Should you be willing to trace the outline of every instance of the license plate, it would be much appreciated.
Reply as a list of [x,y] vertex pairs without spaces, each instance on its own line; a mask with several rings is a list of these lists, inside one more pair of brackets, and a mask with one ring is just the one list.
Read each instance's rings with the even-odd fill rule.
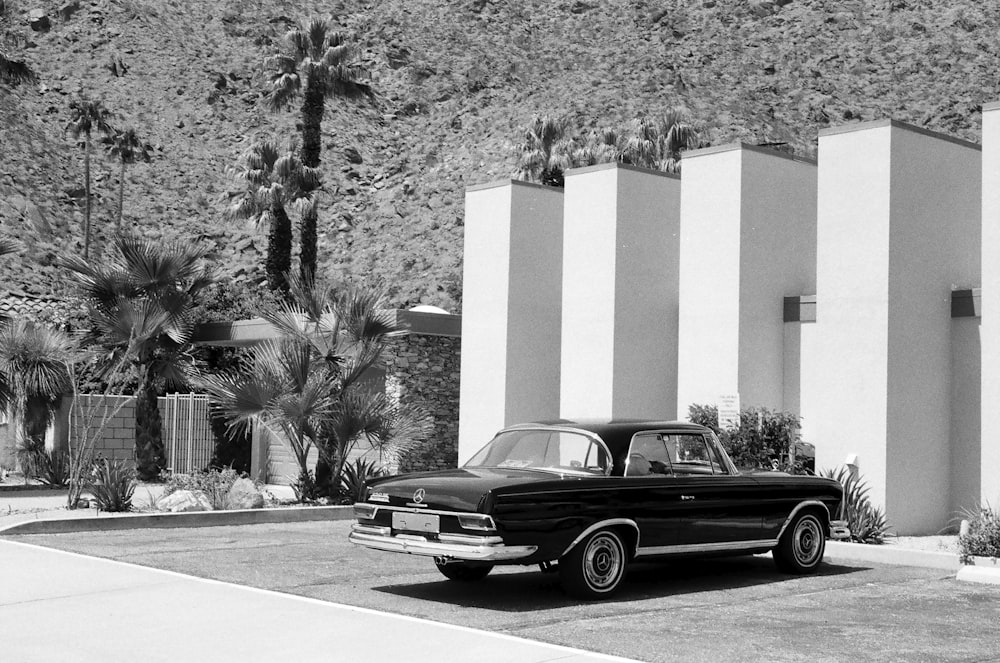
[[418,513],[400,512],[393,512],[392,517],[392,529],[399,530],[426,533],[438,533],[440,530],[440,518],[438,515]]

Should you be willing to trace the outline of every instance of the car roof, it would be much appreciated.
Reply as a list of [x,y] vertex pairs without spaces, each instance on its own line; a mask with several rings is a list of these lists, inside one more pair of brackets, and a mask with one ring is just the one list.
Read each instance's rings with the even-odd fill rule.
[[597,434],[608,446],[610,451],[616,455],[626,449],[633,435],[641,431],[658,430],[689,431],[693,433],[702,433],[708,430],[706,427],[688,422],[653,419],[554,419],[525,423],[506,427],[505,429],[541,427],[557,427],[578,429]]

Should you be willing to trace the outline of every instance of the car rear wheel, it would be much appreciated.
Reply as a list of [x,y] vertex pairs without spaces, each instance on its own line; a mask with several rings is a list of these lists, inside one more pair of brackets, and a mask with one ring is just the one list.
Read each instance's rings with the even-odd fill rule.
[[581,542],[561,559],[558,566],[561,583],[569,595],[589,600],[607,598],[616,592],[624,576],[628,560],[625,546],[619,534],[609,528],[595,532]]
[[776,564],[781,571],[797,574],[805,574],[814,572],[822,561],[825,549],[825,536],[822,520],[813,512],[798,514],[783,534],[778,544],[772,552]]
[[481,580],[487,576],[493,568],[493,564],[478,564],[463,562],[457,562],[443,563],[435,562],[438,569],[444,576],[450,580],[465,582],[471,582]]

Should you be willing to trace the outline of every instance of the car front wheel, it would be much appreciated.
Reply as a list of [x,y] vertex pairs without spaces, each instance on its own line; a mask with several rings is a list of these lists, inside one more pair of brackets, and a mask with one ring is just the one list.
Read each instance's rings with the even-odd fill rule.
[[558,565],[561,583],[569,595],[589,600],[602,599],[611,596],[619,587],[624,576],[628,560],[625,546],[620,536],[614,530],[606,529],[592,534],[581,542],[562,558]]
[[438,569],[444,576],[450,580],[465,582],[471,582],[480,580],[486,577],[493,568],[493,564],[474,564],[463,562],[457,562],[443,563],[435,562]]
[[805,574],[814,572],[822,561],[825,549],[825,536],[822,521],[817,515],[811,512],[807,512],[797,516],[783,534],[778,544],[772,552],[776,564],[781,571],[797,574]]

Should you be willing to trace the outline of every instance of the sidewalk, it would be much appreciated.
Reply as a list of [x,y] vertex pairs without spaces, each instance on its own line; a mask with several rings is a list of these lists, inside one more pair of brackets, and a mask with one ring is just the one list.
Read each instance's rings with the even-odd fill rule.
[[148,662],[206,661],[233,662],[289,660],[301,663],[312,661],[404,661],[408,663],[439,663],[458,660],[482,663],[629,663],[623,659],[410,617],[406,617],[241,586],[0,539],[0,622],[3,626],[2,659],[27,663],[69,659],[81,663],[133,660]]

